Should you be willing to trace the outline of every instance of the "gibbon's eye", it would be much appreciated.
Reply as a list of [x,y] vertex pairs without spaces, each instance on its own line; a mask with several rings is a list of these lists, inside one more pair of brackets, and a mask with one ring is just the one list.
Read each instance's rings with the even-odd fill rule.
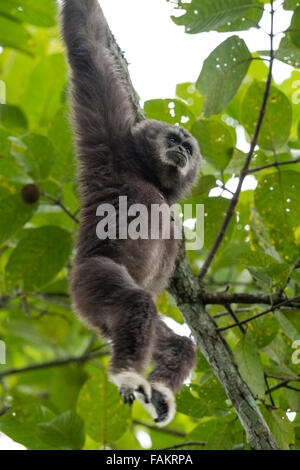
[[174,145],[180,143],[180,138],[179,140],[178,136],[172,134],[168,136],[168,141],[169,145]]
[[184,146],[184,147],[187,152],[191,155],[192,155],[193,151],[192,146],[190,144],[186,143],[182,145]]

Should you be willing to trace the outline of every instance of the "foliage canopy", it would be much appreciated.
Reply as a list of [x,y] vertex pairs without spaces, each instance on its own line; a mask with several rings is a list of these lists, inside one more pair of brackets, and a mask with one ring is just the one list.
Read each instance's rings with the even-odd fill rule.
[[[154,449],[168,447],[189,441],[200,442],[194,449],[231,449],[247,445],[243,429],[228,398],[209,365],[200,353],[192,381],[177,397],[178,414],[165,432],[148,426],[153,424],[138,403],[130,410],[122,404],[116,388],[108,382],[106,372],[108,365],[107,346],[83,325],[73,314],[68,294],[68,286],[79,203],[75,179],[76,165],[68,118],[66,64],[56,25],[56,5],[54,0],[0,0],[0,78],[6,87],[0,87],[0,307],[0,339],[5,340],[7,365],[0,365],[0,431],[30,449],[97,449],[103,446],[119,449],[141,449],[140,431],[148,432]],[[264,119],[249,170],[256,188],[241,192],[235,213],[205,280],[206,286],[213,292],[228,286],[229,292],[270,295],[282,291],[296,300],[247,323],[241,328],[231,328],[224,332],[242,376],[251,389],[274,436],[282,449],[300,448],[300,366],[292,360],[294,341],[300,339],[300,283],[300,271],[295,264],[300,255],[300,163],[300,110],[298,97],[300,81],[300,6],[295,0],[285,0],[282,7],[293,12],[291,24],[284,34],[274,57],[294,67],[291,77],[280,85],[272,83]],[[237,146],[237,130],[244,132],[249,142],[252,138],[263,98],[271,51],[250,52],[245,41],[238,36],[240,31],[258,28],[264,9],[271,11],[268,2],[260,0],[193,0],[176,2],[183,15],[172,20],[189,34],[211,31],[232,33],[205,60],[197,82],[178,84],[175,97],[145,102],[145,112],[148,117],[186,126],[198,140],[204,160],[199,181],[188,202],[205,204],[205,244],[202,250],[187,253],[193,272],[198,272],[219,231],[232,195],[225,183],[240,174],[246,155]],[[157,302],[160,313],[182,324],[182,317],[171,295],[165,291]],[[235,303],[234,308],[240,322],[265,311],[269,307],[259,302],[247,305]],[[234,321],[225,307],[216,303],[207,307],[221,329]],[[23,187],[30,184],[38,188],[40,193],[31,205],[21,194]],[[287,411],[297,413],[293,423],[287,418]],[[32,365],[36,366],[23,371],[14,371]]]

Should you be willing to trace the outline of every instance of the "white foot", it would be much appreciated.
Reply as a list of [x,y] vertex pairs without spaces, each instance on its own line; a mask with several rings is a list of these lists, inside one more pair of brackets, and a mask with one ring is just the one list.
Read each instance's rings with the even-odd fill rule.
[[124,370],[116,374],[110,374],[110,381],[116,385],[119,389],[120,394],[122,397],[123,401],[131,406],[135,398],[144,403],[150,402],[151,392],[151,386],[147,380],[139,374],[133,370]]
[[175,415],[176,411],[175,398],[173,393],[168,387],[161,383],[152,383],[151,402],[147,404],[143,399],[137,398],[138,400],[148,412],[152,417],[158,426],[161,427],[165,426],[170,423],[173,419]]

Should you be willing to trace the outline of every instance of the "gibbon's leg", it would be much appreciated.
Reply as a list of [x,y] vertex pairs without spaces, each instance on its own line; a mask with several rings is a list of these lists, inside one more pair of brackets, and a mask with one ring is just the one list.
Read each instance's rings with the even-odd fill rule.
[[175,414],[175,403],[174,392],[178,391],[182,386],[184,381],[188,376],[196,361],[195,347],[190,339],[176,334],[159,318],[156,325],[155,339],[152,358],[155,364],[155,366],[148,378],[152,388],[151,401],[151,405],[144,405],[159,426],[164,426],[172,420]]
[[131,405],[138,394],[141,402],[149,402],[151,395],[151,386],[141,375],[151,358],[156,322],[158,318],[156,307],[152,299],[151,294],[137,286],[129,274],[126,268],[105,257],[94,257],[78,261],[74,268],[71,286],[72,297],[76,311],[86,320],[88,324],[112,340],[113,351],[111,361],[110,380],[117,385],[124,402]]

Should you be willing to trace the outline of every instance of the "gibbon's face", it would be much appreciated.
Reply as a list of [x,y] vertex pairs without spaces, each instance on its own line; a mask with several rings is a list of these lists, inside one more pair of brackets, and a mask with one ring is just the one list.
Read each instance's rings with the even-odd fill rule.
[[157,140],[161,145],[161,150],[159,154],[160,158],[162,164],[172,170],[174,167],[180,175],[186,176],[194,165],[197,151],[197,145],[193,138],[186,130],[182,128],[171,127],[163,132],[161,138]]
[[184,190],[184,187],[194,182],[200,162],[200,154],[198,144],[196,140],[186,129],[153,120],[149,120],[140,124],[146,143],[146,150],[148,157],[155,166],[157,176],[163,187],[169,189],[178,185]]

